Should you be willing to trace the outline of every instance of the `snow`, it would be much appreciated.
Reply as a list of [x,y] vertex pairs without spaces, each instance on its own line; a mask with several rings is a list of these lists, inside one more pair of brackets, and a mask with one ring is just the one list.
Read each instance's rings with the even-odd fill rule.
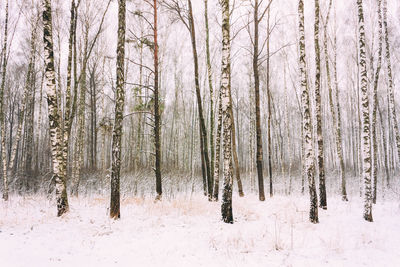
[[319,210],[320,223],[315,225],[308,222],[308,213],[309,201],[307,196],[277,196],[260,203],[254,195],[249,195],[244,198],[234,197],[233,209],[235,220],[233,226],[220,221],[220,203],[209,203],[205,197],[200,194],[193,196],[181,195],[173,199],[155,203],[153,199],[127,198],[122,201],[121,219],[116,221],[109,219],[107,209],[109,202],[107,198],[94,196],[70,199],[71,211],[59,219],[55,215],[55,202],[44,197],[27,197],[11,196],[9,203],[0,202],[0,265],[4,267],[37,266],[203,266],[400,266],[400,233],[398,226],[400,219],[400,209],[398,200],[380,200],[373,208],[374,223],[364,222],[362,216],[363,206],[362,199],[354,197],[347,203],[342,202],[339,197],[328,199],[328,211]]

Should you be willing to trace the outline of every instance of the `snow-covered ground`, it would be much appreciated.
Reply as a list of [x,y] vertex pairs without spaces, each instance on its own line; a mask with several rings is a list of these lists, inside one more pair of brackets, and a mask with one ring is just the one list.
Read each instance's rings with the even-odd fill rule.
[[173,200],[164,199],[161,203],[154,203],[152,199],[128,198],[122,201],[121,218],[118,222],[107,218],[108,199],[103,197],[70,198],[71,211],[61,218],[55,217],[55,200],[49,200],[44,197],[27,198],[12,196],[9,203],[0,202],[0,267],[51,266],[204,266],[400,266],[400,209],[398,201],[382,200],[373,207],[374,223],[364,222],[362,215],[362,199],[354,197],[346,204],[338,198],[328,198],[329,211],[319,210],[320,224],[314,225],[308,222],[308,196],[277,196],[260,203],[254,195],[243,198],[234,197],[234,210],[235,224],[228,225],[220,221],[220,203],[209,203],[201,194],[191,197],[182,195]]

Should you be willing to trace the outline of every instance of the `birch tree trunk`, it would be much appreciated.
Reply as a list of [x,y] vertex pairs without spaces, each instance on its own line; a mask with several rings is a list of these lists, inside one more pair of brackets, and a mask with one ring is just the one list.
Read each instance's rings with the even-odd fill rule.
[[[72,67],[73,55],[74,53],[76,58],[76,51],[74,51],[74,44],[76,44],[76,28],[77,20],[75,0],[71,0],[70,17],[70,24],[69,35],[68,48],[67,71],[66,98],[65,103],[64,123],[63,136],[63,161],[65,173],[64,174],[67,178],[67,171],[69,151],[69,142],[72,125],[72,113],[73,115],[72,106],[71,86],[72,82]],[[74,97],[76,98],[76,89]],[[75,67],[75,73],[76,71],[76,64]],[[75,173],[75,167],[73,171]],[[75,85],[75,90],[77,87]],[[75,77],[76,80],[76,74]]]
[[53,36],[52,31],[52,19],[51,0],[43,0],[43,14],[44,46],[45,79],[45,84],[47,93],[47,97],[49,122],[52,160],[53,178],[56,185],[56,193],[58,216],[61,216],[69,210],[66,186],[64,165],[62,164],[63,160],[63,140],[61,128],[61,119],[57,94],[54,61]]
[[320,19],[320,11],[319,0],[315,0],[315,13],[314,36],[315,52],[316,62],[315,85],[315,106],[317,134],[317,160],[319,179],[319,189],[320,201],[319,206],[325,210],[327,206],[325,178],[324,155],[324,146],[322,130],[322,118],[321,95],[321,70],[320,47],[319,41]]
[[363,5],[363,0],[357,0],[358,12],[359,38],[359,59],[361,87],[361,91],[362,95],[361,99],[362,109],[361,108],[362,116],[362,131],[361,135],[362,139],[362,149],[363,171],[364,185],[365,189],[364,192],[365,196],[364,211],[364,219],[371,222],[373,221],[372,212],[372,205],[371,182],[371,149],[370,126],[369,100],[368,89],[368,84],[367,65],[366,61],[365,30],[364,20]]
[[3,198],[6,202],[9,197],[8,181],[7,172],[7,166],[6,143],[6,127],[4,109],[5,111],[4,105],[5,107],[4,98],[5,84],[7,65],[7,48],[8,26],[8,0],[7,0],[5,8],[5,18],[4,35],[2,53],[2,72],[1,70],[2,78],[0,90],[0,116],[1,138],[2,138],[1,143],[1,149],[2,153],[1,157],[3,174]]
[[122,146],[121,142],[122,136],[122,128],[125,97],[124,86],[124,68],[125,46],[125,38],[126,24],[125,20],[126,12],[126,0],[118,0],[118,33],[116,79],[115,114],[113,134],[112,139],[112,159],[111,182],[110,216],[111,218],[115,219],[120,218],[120,180],[121,158],[121,154]]
[[222,113],[221,88],[219,93],[218,114],[217,130],[216,135],[216,154],[214,172],[214,182],[213,195],[213,199],[214,201],[218,201],[219,193],[219,187],[220,167],[220,162],[221,154],[220,156],[221,148],[221,141],[222,121]]
[[[376,204],[377,192],[377,170],[378,172],[377,163],[378,159],[377,154],[378,145],[377,144],[377,121],[378,99],[378,92],[379,78],[382,65],[383,40],[382,23],[382,12],[381,8],[382,4],[382,0],[377,0],[378,26],[378,36],[379,40],[378,49],[378,54],[377,65],[375,71],[373,92],[372,105],[372,122],[371,126],[372,132],[372,146],[373,150],[372,159],[372,168],[373,190],[373,203]],[[386,151],[382,152],[386,155]]]
[[311,112],[310,95],[307,82],[306,61],[305,40],[304,17],[304,4],[303,0],[299,0],[298,10],[299,16],[299,50],[300,54],[299,58],[301,81],[302,95],[301,93],[303,118],[302,122],[304,146],[304,161],[303,161],[305,165],[303,169],[305,173],[305,175],[308,179],[310,195],[310,211],[309,218],[312,223],[318,223],[318,204],[314,175],[314,155],[312,137],[312,127]]
[[232,149],[232,114],[231,110],[232,108],[230,98],[230,73],[231,71],[230,54],[231,49],[230,44],[230,13],[229,0],[221,0],[222,12],[222,61],[221,84],[222,119],[223,125],[223,159],[224,187],[221,209],[222,219],[225,223],[233,223],[232,200],[233,172]]

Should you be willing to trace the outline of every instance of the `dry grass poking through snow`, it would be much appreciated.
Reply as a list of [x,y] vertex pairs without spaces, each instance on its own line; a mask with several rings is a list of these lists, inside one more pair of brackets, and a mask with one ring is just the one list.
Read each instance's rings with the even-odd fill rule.
[[117,221],[108,219],[108,199],[100,196],[91,198],[71,199],[71,212],[61,218],[55,217],[55,202],[44,197],[12,197],[9,203],[0,202],[0,252],[1,266],[180,266],[347,266],[400,266],[400,233],[398,225],[400,220],[399,202],[386,200],[374,206],[374,223],[364,222],[362,218],[362,199],[355,198],[346,204],[339,199],[329,199],[328,211],[319,210],[320,224],[316,225],[308,223],[308,197],[285,197],[277,196],[260,203],[254,195],[243,198],[234,197],[234,209],[235,225],[226,225],[220,221],[220,203],[210,203],[201,194],[191,197],[181,195],[174,199],[155,203],[151,198],[127,198],[122,200],[121,219]]

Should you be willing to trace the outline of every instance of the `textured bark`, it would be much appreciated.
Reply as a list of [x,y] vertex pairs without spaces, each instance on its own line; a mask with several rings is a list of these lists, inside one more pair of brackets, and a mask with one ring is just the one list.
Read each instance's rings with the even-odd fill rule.
[[230,13],[229,0],[221,0],[222,12],[222,60],[221,83],[222,120],[223,124],[223,162],[224,184],[222,203],[221,208],[222,220],[226,223],[233,223],[232,200],[233,172],[232,149],[232,108],[230,98],[230,73],[231,71],[230,54],[231,49],[230,44]]
[[[72,127],[72,117],[71,119],[72,111],[71,95],[72,73],[73,53],[75,52],[75,58],[77,53],[74,50],[74,43],[76,43],[76,32],[77,18],[75,0],[71,0],[70,17],[70,24],[69,35],[68,48],[67,71],[66,98],[65,103],[64,124],[63,133],[63,161],[65,173],[64,174],[67,178],[67,170],[69,150],[69,143],[70,135]],[[75,167],[72,172],[75,173],[76,169]],[[72,178],[74,184],[76,184],[74,178]],[[75,66],[75,73],[76,71],[76,64]],[[75,98],[76,96],[76,89],[75,91]],[[73,185],[73,191],[75,189]],[[76,74],[75,77],[76,80]]]
[[385,53],[386,61],[387,65],[388,85],[388,91],[389,107],[392,120],[392,123],[394,131],[394,136],[397,149],[398,157],[399,162],[400,160],[400,135],[395,104],[394,89],[394,84],[392,71],[391,58],[390,47],[388,27],[387,16],[387,0],[384,0],[383,5],[383,26],[384,30],[385,48],[386,48]]
[[157,19],[158,21],[157,12],[157,0],[154,0],[153,6],[154,10],[154,71],[154,130],[155,155],[155,165],[156,187],[156,194],[157,192],[156,200],[161,200],[162,194],[162,189],[161,166],[161,139],[160,135],[161,129],[161,117],[159,103],[160,102],[159,97],[159,60],[158,49],[159,51],[158,44],[158,28]]
[[45,79],[45,83],[47,94],[48,111],[49,121],[50,135],[53,172],[53,179],[56,185],[56,193],[58,216],[60,216],[69,210],[65,178],[64,174],[65,172],[62,162],[63,162],[63,140],[61,128],[61,119],[57,94],[55,74],[54,61],[53,36],[52,31],[52,19],[51,0],[43,0],[43,14],[44,46]]
[[118,32],[117,55],[116,80],[115,113],[114,126],[112,140],[112,159],[111,182],[110,216],[111,218],[115,219],[120,218],[120,180],[121,158],[121,154],[122,146],[121,142],[122,136],[122,127],[125,97],[124,86],[124,68],[125,46],[125,40],[126,24],[125,20],[126,14],[126,0],[118,0]]
[[321,70],[320,47],[319,41],[320,21],[320,13],[319,0],[315,0],[315,16],[314,33],[315,55],[316,59],[315,86],[315,105],[316,123],[317,145],[317,151],[316,155],[318,168],[319,180],[319,191],[320,201],[319,206],[325,210],[327,206],[325,178],[324,155],[324,146],[322,128],[322,118],[321,95]]
[[302,108],[303,118],[302,122],[304,145],[304,168],[305,175],[308,179],[310,195],[310,211],[309,218],[312,223],[318,223],[318,204],[314,175],[314,155],[312,137],[312,127],[311,112],[310,95],[307,82],[306,60],[305,41],[304,18],[304,4],[303,0],[299,0],[298,10],[299,18],[299,51],[300,53],[299,58],[301,81],[301,86],[302,92],[301,96],[302,102]]
[[262,137],[261,126],[260,103],[260,89],[259,66],[259,33],[258,35],[259,28],[259,24],[258,11],[259,5],[258,0],[255,0],[254,11],[254,36],[253,59],[253,67],[254,79],[255,95],[256,117],[256,163],[258,179],[259,195],[259,200],[264,202],[265,198],[264,188],[263,169],[263,158]]
[[216,154],[214,172],[214,182],[213,195],[213,199],[214,201],[218,201],[219,193],[219,187],[220,167],[220,162],[221,154],[220,156],[221,148],[221,141],[222,121],[222,108],[221,93],[221,89],[219,94],[218,115],[217,129],[216,136]]
[[[377,160],[378,162],[377,151],[378,147],[377,142],[377,120],[378,98],[378,90],[379,78],[382,65],[383,40],[382,21],[382,9],[381,11],[382,2],[381,0],[377,0],[378,26],[378,36],[379,40],[378,49],[378,54],[377,65],[375,71],[373,92],[372,105],[372,122],[371,126],[372,132],[372,146],[373,150],[372,159],[372,168],[373,190],[373,203],[376,204],[377,192],[377,177],[378,167]],[[386,155],[386,150],[382,152]]]
[[367,69],[366,56],[365,35],[363,7],[363,0],[357,0],[358,14],[359,36],[359,58],[361,89],[362,97],[361,101],[362,107],[362,131],[361,135],[362,139],[362,149],[363,171],[364,184],[365,188],[364,219],[371,222],[373,221],[372,212],[372,205],[371,182],[371,149],[370,126],[369,98],[368,91],[368,80]]
[[0,116],[1,138],[2,138],[1,143],[1,149],[2,153],[1,158],[2,163],[3,179],[3,199],[7,202],[9,195],[8,183],[7,170],[6,147],[6,127],[4,109],[5,111],[4,105],[5,107],[4,99],[5,83],[7,67],[7,47],[8,25],[8,0],[7,0],[5,8],[5,18],[4,35],[2,53],[2,68],[1,72],[2,78],[0,90]]

